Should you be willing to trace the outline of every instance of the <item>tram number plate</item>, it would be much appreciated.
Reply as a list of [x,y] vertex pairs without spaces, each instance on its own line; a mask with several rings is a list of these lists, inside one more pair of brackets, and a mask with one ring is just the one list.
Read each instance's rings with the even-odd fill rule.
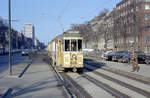
[[77,61],[72,61],[71,64],[73,65],[77,65]]

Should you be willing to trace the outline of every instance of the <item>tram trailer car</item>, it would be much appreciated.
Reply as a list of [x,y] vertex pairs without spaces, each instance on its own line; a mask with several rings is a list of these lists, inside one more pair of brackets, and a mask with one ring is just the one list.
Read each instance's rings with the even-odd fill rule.
[[83,52],[82,50],[83,38],[78,31],[68,31],[63,34],[59,36],[58,36],[49,43],[49,52],[50,50],[49,55],[50,55],[53,66],[55,66],[60,72],[60,70],[67,71],[69,70],[67,69],[72,69],[73,72],[82,72],[84,66],[83,65]]

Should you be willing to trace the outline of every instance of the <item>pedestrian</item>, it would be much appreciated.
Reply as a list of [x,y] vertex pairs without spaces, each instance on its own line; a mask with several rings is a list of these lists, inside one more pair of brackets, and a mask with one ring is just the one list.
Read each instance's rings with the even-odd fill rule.
[[136,55],[134,50],[132,50],[131,59],[132,67],[132,71],[133,73],[136,69],[137,73],[139,71],[138,60],[137,53]]

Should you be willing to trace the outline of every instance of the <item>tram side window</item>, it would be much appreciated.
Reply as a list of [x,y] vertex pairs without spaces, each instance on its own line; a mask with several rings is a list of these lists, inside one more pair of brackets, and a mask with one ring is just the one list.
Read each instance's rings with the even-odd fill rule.
[[70,51],[70,40],[65,40],[65,51]]
[[78,51],[82,51],[82,40],[78,40]]
[[71,51],[77,51],[77,40],[71,40]]

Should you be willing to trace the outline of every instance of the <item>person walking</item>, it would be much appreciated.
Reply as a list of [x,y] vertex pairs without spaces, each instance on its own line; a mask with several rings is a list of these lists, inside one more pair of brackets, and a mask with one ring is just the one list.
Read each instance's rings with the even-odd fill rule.
[[134,48],[132,51],[131,58],[132,67],[132,71],[133,73],[136,69],[137,73],[139,71],[138,60],[137,54],[135,54]]

